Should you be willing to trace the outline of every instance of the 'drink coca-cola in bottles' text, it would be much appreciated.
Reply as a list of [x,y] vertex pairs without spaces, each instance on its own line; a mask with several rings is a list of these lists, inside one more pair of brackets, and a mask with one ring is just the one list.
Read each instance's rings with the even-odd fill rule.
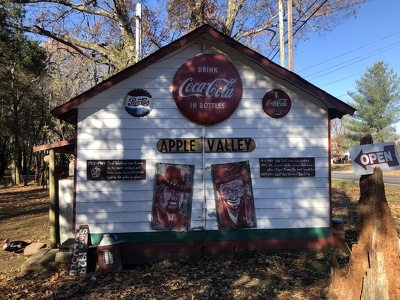
[[173,82],[173,97],[178,108],[184,116],[196,123],[202,125],[213,125],[221,122],[227,119],[234,113],[238,106],[242,96],[242,82],[239,73],[233,64],[222,55],[208,54],[201,54],[183,63],[175,75]]

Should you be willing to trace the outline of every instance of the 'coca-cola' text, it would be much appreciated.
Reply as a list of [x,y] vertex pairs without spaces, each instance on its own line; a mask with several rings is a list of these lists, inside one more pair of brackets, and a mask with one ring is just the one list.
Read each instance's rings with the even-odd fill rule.
[[234,94],[234,86],[236,79],[217,78],[209,82],[194,82],[192,78],[188,78],[183,81],[179,87],[178,92],[179,96],[184,98],[189,97],[194,97],[217,98],[223,98],[227,99],[231,98]]
[[287,99],[280,99],[278,100],[270,99],[266,101],[265,106],[268,107],[285,107],[289,104],[288,103]]

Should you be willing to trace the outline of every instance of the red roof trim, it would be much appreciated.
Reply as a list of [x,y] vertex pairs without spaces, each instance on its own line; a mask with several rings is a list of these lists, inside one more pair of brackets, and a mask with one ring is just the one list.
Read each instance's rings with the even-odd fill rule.
[[107,79],[91,89],[81,94],[64,104],[53,109],[52,114],[57,117],[71,123],[76,123],[76,108],[81,104],[92,98],[98,94],[108,89],[161,59],[171,53],[200,37],[207,34],[226,44],[235,49],[278,77],[313,95],[318,98],[327,105],[330,119],[338,117],[340,118],[346,114],[354,115],[355,110],[354,108],[329,94],[305,80],[296,74],[276,64],[270,60],[233,39],[225,35],[208,25],[204,25],[162,48],[135,64]]

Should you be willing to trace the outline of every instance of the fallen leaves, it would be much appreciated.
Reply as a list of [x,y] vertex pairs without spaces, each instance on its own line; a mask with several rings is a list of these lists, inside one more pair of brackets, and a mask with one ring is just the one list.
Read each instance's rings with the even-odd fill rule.
[[[282,253],[271,256],[256,253],[251,256],[239,259],[222,261],[205,259],[194,263],[173,262],[165,261],[158,264],[137,266],[119,273],[106,273],[96,272],[87,276],[71,277],[64,270],[56,273],[29,274],[14,278],[0,284],[3,295],[11,295],[15,299],[140,299],[282,299],[287,296],[301,295],[305,299],[311,299],[309,289],[312,288],[317,299],[321,299],[328,282],[330,253],[326,252],[320,259],[316,258],[316,254],[306,253]],[[322,270],[304,270],[304,258],[321,260],[328,266]],[[304,276],[310,277],[305,281]]]

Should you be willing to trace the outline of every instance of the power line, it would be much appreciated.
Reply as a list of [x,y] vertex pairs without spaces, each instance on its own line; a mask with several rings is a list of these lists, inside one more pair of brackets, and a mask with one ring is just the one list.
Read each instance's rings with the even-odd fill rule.
[[[300,16],[296,21],[294,25],[292,26],[295,26],[304,15],[312,8],[314,4],[318,2],[318,0],[315,0]],[[267,57],[269,57],[275,50],[279,45],[279,43],[277,43],[273,49],[272,49],[270,53]],[[272,60],[276,55],[276,54],[280,51],[278,50],[270,60]],[[309,16],[306,20],[306,22],[308,21],[310,17]],[[286,35],[287,31],[286,31],[284,35]],[[294,35],[298,30],[293,34],[294,37]],[[327,1],[325,0],[324,4]]]
[[324,64],[349,54],[364,48],[376,43],[380,42],[386,39],[394,36],[398,34],[400,34],[400,32],[397,32],[392,34],[375,41],[369,43],[356,48],[346,52],[338,55],[332,58],[316,64],[306,68],[298,72],[303,72],[310,69]]
[[[324,87],[341,81],[357,76],[363,74],[363,72],[358,72],[358,73],[351,75],[347,77],[336,80],[332,82],[327,83],[320,86],[320,87]],[[398,59],[397,59],[391,62],[396,62],[400,60],[400,58]],[[337,98],[339,98],[338,96]]]
[[[361,56],[345,61],[341,63],[325,69],[304,77],[310,77],[312,78],[306,79],[309,80],[314,80],[337,71],[355,64],[359,62],[384,52],[392,49],[399,46],[400,45],[400,41],[391,44],[383,47],[372,51]],[[314,77],[311,77],[323,72],[326,72],[321,75]],[[330,71],[329,72],[330,69],[334,69]]]
[[[309,16],[308,16],[306,20],[302,22],[302,23],[293,33],[293,38],[297,32],[302,28],[317,11],[329,0],[324,0],[324,2]],[[272,61],[276,55],[280,51],[278,50],[271,59]],[[310,9],[317,1],[317,0],[308,8]],[[288,32],[285,32],[285,36],[286,34]],[[300,20],[300,19],[301,18],[297,19]],[[297,24],[297,23],[298,22],[294,23]]]
[[324,87],[330,85],[344,80],[349,79],[362,74],[362,72],[358,72],[358,73],[351,75],[347,77],[336,80],[332,82],[321,85],[320,87]]

